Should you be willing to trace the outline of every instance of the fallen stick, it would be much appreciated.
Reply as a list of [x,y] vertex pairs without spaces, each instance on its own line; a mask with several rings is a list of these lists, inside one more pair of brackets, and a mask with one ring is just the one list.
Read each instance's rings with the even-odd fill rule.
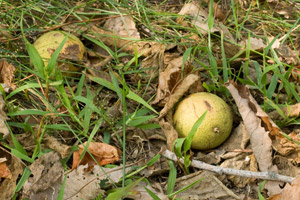
[[[219,174],[223,174],[232,175],[250,178],[262,179],[264,180],[279,181],[291,183],[295,178],[278,174],[274,172],[255,172],[244,170],[240,170],[220,167],[208,164],[204,162],[196,160],[192,160],[191,162],[191,166],[197,168],[211,171]],[[178,160],[176,154],[168,150],[164,150],[166,151],[162,151],[161,155],[169,159],[177,162]],[[184,163],[183,159],[179,159],[180,163]]]

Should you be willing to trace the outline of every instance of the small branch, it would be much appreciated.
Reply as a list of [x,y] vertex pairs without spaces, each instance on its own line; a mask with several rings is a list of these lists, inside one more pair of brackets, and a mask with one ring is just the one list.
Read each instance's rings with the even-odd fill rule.
[[[204,163],[205,162],[194,160],[192,160],[191,165],[193,167],[197,168],[211,171],[219,174],[223,174],[232,175],[250,178],[262,179],[264,180],[279,181],[291,183],[295,178],[278,174],[274,172],[255,172],[244,170],[240,170],[220,167]],[[161,153],[163,156],[176,162],[178,161],[176,155],[172,152],[168,150],[166,150]],[[184,163],[183,159],[178,160],[182,163]]]

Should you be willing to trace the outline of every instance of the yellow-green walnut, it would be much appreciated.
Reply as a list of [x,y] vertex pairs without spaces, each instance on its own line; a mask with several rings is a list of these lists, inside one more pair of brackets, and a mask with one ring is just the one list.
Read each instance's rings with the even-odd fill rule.
[[174,125],[180,137],[186,137],[190,131],[194,124],[202,115],[207,109],[207,113],[205,118],[202,122],[194,136],[192,143],[192,148],[201,150],[205,150],[217,147],[225,141],[231,133],[233,120],[232,114],[230,108],[223,99],[213,94],[205,92],[201,92],[192,94],[183,100],[179,103],[173,116]]
[[[60,52],[58,60],[63,60],[57,64],[60,66],[61,71],[65,72],[64,75],[68,76],[72,76],[73,72],[75,72],[79,70],[79,69],[69,62],[67,62],[71,60],[74,61],[82,61],[84,57],[85,49],[85,48],[82,42],[74,35],[70,34],[67,39],[61,51]],[[47,66],[49,60],[54,52],[59,46],[66,36],[68,34],[62,31],[51,31],[46,33],[41,36],[35,41],[34,46],[35,47],[42,58],[44,62],[44,65]]]

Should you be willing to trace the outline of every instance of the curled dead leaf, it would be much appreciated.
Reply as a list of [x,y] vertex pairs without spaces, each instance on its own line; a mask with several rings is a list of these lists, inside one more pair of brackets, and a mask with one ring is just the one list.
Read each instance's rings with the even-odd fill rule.
[[279,199],[284,200],[293,200],[300,199],[300,189],[299,191],[300,185],[300,178],[296,178],[292,183],[291,185],[289,184],[286,185],[283,190],[281,194],[281,198]]
[[[236,103],[240,113],[243,119],[246,129],[250,136],[250,140],[253,151],[259,167],[259,171],[269,171],[278,172],[277,166],[272,164],[272,141],[269,135],[279,135],[280,130],[277,126],[260,107],[252,96],[249,90],[246,86],[241,86],[236,84],[231,81],[227,86],[227,88],[230,92]],[[281,189],[279,186],[280,182],[269,181],[266,185],[267,190],[269,195],[274,195],[280,193]]]
[[[98,163],[98,164],[102,166],[103,165],[109,164],[119,160],[119,150],[115,147],[105,143],[95,142],[91,142],[88,147],[87,149],[93,156]],[[83,152],[84,148],[85,147],[83,146],[87,144],[85,141],[84,145],[80,145],[79,146],[79,150],[75,151],[73,154],[73,159],[72,170],[76,168],[79,164],[82,165],[88,164],[89,166],[89,170],[92,169],[95,164],[96,164],[94,160],[88,152],[85,153],[84,156],[80,162],[80,157]]]
[[1,61],[0,59],[0,83],[3,83],[7,85],[12,89],[14,90],[16,87],[14,83],[12,83],[14,77],[14,73],[16,69],[15,68],[13,65],[13,64],[7,62],[6,59],[2,59]]
[[170,95],[174,93],[175,89],[179,86],[183,79],[187,74],[191,72],[192,68],[189,62],[184,63],[184,68],[182,69],[183,62],[183,58],[182,56],[170,55],[166,54],[164,57],[164,62],[166,66],[164,70],[160,72],[159,77],[159,82],[156,96],[152,103],[157,104],[163,106],[168,102]]
[[132,16],[128,15],[124,15],[126,16],[118,17],[114,17],[107,19],[103,27],[115,33],[116,34],[121,35],[134,37],[138,39],[140,39],[140,35],[138,31],[135,26]]
[[0,158],[0,179],[3,178],[7,178],[11,179],[12,175],[9,169],[6,164],[7,159],[4,157],[5,158]]

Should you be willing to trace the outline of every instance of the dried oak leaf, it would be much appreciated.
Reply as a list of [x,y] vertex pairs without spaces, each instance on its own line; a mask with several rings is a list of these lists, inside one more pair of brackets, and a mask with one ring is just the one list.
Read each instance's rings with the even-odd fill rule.
[[[91,171],[87,172],[88,167],[86,163],[86,165],[81,165],[76,169],[68,174],[65,187],[64,194],[64,199],[73,200],[92,199],[96,199],[98,195],[104,192],[101,188],[101,181],[107,180],[107,184],[112,183],[118,182],[123,175],[123,170],[122,166],[113,168],[101,168],[97,164]],[[130,167],[125,168],[126,174],[130,169]]]
[[100,166],[112,163],[119,160],[119,150],[115,147],[105,143],[95,142],[91,142],[86,150],[90,152],[85,152],[84,156],[80,162],[80,157],[83,152],[84,148],[84,146],[88,143],[86,142],[85,141],[84,145],[79,145],[79,150],[75,151],[73,154],[73,159],[72,170],[76,168],[79,164],[82,165],[88,164],[89,168],[88,170],[92,169],[95,164],[96,164],[94,160],[89,153],[91,153]]
[[137,29],[133,20],[132,16],[128,15],[124,15],[126,16],[118,17],[114,17],[107,19],[103,27],[119,35],[130,36],[135,38],[140,39],[140,35]]
[[[4,161],[6,166],[3,165],[1,161],[0,162],[0,174],[3,173],[5,174],[0,175],[1,182],[0,180],[0,199],[12,199],[12,197],[15,191],[16,186],[23,172],[23,167],[19,158],[10,155],[4,151],[0,149],[0,157],[3,158],[8,159],[5,162],[4,159],[0,159],[0,160]],[[8,170],[10,171],[8,173],[7,169]],[[6,178],[3,177],[6,176]],[[2,180],[1,178],[2,175]]]
[[178,194],[177,194],[176,198],[181,199],[228,199],[232,200],[236,199],[240,199],[236,194],[225,186],[218,178],[214,176],[214,173],[207,171],[199,171],[176,179],[176,182],[174,190],[176,191],[189,185],[200,179],[204,179],[203,180],[193,186],[182,192]]
[[[190,2],[185,4],[182,8],[178,14],[180,15],[184,15],[189,16],[193,19],[191,22],[192,25],[196,27],[199,32],[203,35],[207,35],[209,31],[214,32],[223,32],[226,39],[228,39],[232,41],[234,41],[234,39],[230,32],[229,32],[228,28],[221,23],[216,21],[215,20],[214,25],[210,30],[207,22],[208,20],[208,14],[205,10],[201,8],[199,2],[197,1],[192,1]],[[184,26],[190,26],[190,22],[188,22],[184,21],[184,17],[180,17],[177,19],[177,23],[179,23],[183,25]],[[216,5],[215,7],[215,12],[216,10]]]
[[[229,168],[241,170],[245,170],[257,172],[257,163],[255,158],[254,155],[247,155],[247,153],[241,153],[241,154],[229,159],[226,159],[220,166],[225,168]],[[228,179],[232,181],[236,187],[243,188],[248,184],[255,181],[255,178],[245,178],[240,176],[228,175]]]
[[173,145],[175,141],[178,137],[178,134],[173,125],[172,113],[169,112],[165,117],[159,119],[159,123],[166,137],[167,141],[167,148],[171,151],[173,147]]
[[163,106],[168,102],[170,95],[174,93],[174,91],[180,84],[185,76],[192,71],[192,67],[190,63],[185,61],[183,70],[182,71],[183,61],[183,56],[165,54],[164,59],[164,64],[166,65],[165,69],[160,72],[159,76],[159,80],[157,92],[156,96],[152,103],[153,104],[157,104],[161,106]]
[[166,64],[166,68],[160,72],[159,77],[159,82],[156,96],[152,104],[157,104],[161,106],[164,106],[160,113],[159,118],[159,122],[165,135],[166,135],[168,149],[171,150],[174,142],[178,137],[178,133],[173,126],[172,116],[172,112],[171,112],[175,105],[185,93],[190,92],[199,92],[204,90],[201,83],[200,76],[196,73],[192,73],[192,65],[188,62],[184,63],[184,67],[182,71],[183,60],[183,56],[165,54],[164,59],[164,63]]
[[0,59],[0,83],[3,83],[7,85],[12,89],[14,89],[16,88],[15,84],[12,83],[14,76],[15,68],[12,64],[7,62],[6,59],[2,59],[1,61]]
[[122,51],[129,53],[134,55],[137,51],[142,56],[146,57],[156,53],[157,52],[164,51],[165,47],[163,44],[155,42],[141,41],[134,37],[127,36],[115,34],[110,31],[106,31],[95,26],[92,26],[91,31],[92,29],[93,34],[86,34],[90,37],[101,41],[108,46],[114,49],[116,48],[118,49],[122,49]]
[[12,175],[9,169],[6,164],[7,159],[4,157],[5,158],[0,158],[0,179],[3,178],[7,178],[11,179]]
[[1,94],[0,97],[0,134],[2,133],[5,139],[6,138],[9,136],[9,131],[5,123],[5,120],[10,119],[5,115],[7,114],[3,111],[4,105],[5,107],[5,102]]
[[33,162],[29,168],[32,174],[32,177],[29,177],[23,187],[23,196],[31,200],[48,199],[57,199],[58,194],[62,184],[64,177],[64,169],[62,165],[60,160],[61,158],[57,152],[52,151],[43,155],[39,158]]
[[299,191],[300,185],[300,178],[296,178],[296,179],[292,181],[291,185],[289,184],[286,185],[283,190],[281,194],[281,200],[296,200],[300,199],[300,189]]
[[[226,86],[232,95],[236,103],[243,120],[248,133],[249,133],[251,145],[260,170],[261,171],[269,171],[278,172],[277,166],[272,164],[272,141],[270,136],[279,135],[280,129],[276,125],[260,107],[250,93],[249,89],[245,86],[240,86],[232,82],[231,82]],[[274,195],[280,193],[281,190],[278,182],[269,181],[266,186],[269,195]]]

